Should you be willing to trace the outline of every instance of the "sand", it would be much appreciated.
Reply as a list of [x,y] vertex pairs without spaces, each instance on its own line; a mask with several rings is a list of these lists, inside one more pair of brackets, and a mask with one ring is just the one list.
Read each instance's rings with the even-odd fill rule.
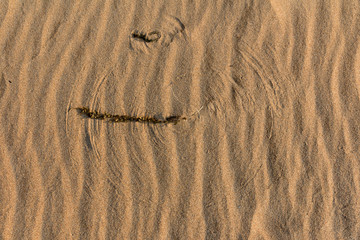
[[[182,239],[186,240],[215,239],[360,239],[360,41],[360,2],[353,0],[266,0],[128,1],[4,1],[0,6],[0,239]],[[93,116],[112,116],[99,119],[82,114],[77,108],[85,108],[98,114]],[[112,121],[118,116],[127,116],[135,121]],[[180,121],[166,122],[166,118]]]

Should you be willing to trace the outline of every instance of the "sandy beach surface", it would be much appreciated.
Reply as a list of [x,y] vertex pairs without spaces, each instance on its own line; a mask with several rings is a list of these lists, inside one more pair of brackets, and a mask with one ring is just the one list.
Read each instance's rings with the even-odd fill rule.
[[68,0],[38,1],[2,0],[0,7],[0,239],[94,239],[175,240],[316,239],[360,239],[360,1],[352,0],[185,0],[179,1],[151,0],[92,0],[72,1]]

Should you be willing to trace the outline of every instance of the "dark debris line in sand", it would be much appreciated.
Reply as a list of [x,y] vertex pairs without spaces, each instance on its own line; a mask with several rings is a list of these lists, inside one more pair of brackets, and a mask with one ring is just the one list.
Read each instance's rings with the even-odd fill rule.
[[164,124],[171,123],[176,124],[180,121],[182,120],[186,120],[186,118],[185,117],[177,116],[171,116],[164,119],[157,119],[159,118],[144,116],[146,117],[138,117],[123,115],[115,115],[107,113],[101,113],[97,111],[92,111],[88,108],[84,107],[77,107],[79,108],[74,108],[81,114],[89,118],[93,119],[104,120],[114,122],[134,122],[151,123],[156,124],[160,123]]
[[131,35],[133,37],[131,38],[139,39],[147,43],[154,42],[158,41],[161,37],[161,36],[160,32],[156,31],[153,31],[148,33],[137,30],[134,30]]

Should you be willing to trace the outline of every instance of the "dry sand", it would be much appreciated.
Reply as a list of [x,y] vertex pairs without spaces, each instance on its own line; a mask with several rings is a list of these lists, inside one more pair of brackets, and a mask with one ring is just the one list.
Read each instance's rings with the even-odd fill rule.
[[[360,3],[356,0],[309,0],[167,1],[163,0],[95,1],[7,1],[0,2],[0,239],[225,239],[360,239],[360,41]],[[182,116],[188,118],[175,125],[132,122],[117,123],[83,117],[75,107],[84,107],[102,112],[140,117],[149,116],[161,119],[171,116]]]

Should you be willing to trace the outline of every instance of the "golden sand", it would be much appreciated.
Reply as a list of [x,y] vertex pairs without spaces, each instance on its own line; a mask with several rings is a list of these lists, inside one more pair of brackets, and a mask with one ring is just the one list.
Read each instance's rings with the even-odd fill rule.
[[[0,6],[0,239],[153,239],[158,240],[243,239],[360,239],[360,2],[355,0],[289,0],[149,1],[145,0],[121,1],[88,0],[80,1],[4,1]],[[85,106],[85,117],[70,109]],[[121,123],[113,124],[106,120],[123,119]],[[155,122],[176,124],[146,124]]]

